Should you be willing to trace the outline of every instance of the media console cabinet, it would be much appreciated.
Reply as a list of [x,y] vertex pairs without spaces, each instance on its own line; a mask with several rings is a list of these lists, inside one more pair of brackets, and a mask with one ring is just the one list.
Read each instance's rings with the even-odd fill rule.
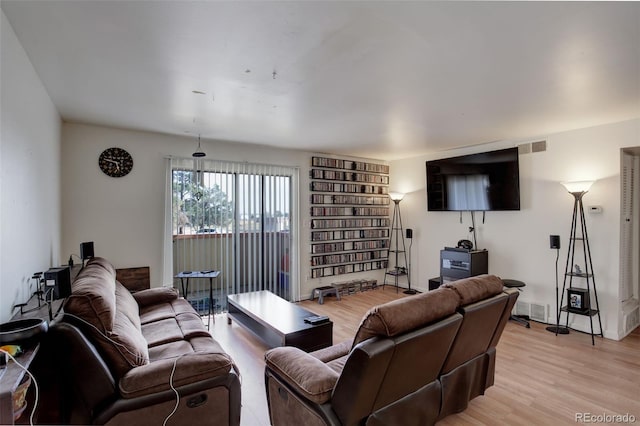
[[448,282],[488,273],[488,250],[476,250],[466,251],[458,249],[446,248],[440,251],[440,283],[445,284]]

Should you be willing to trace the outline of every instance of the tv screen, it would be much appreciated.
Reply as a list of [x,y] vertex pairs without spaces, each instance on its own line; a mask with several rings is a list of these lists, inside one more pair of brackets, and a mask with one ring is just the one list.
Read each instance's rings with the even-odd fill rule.
[[504,210],[520,210],[518,147],[499,150],[430,161],[426,161],[428,211],[481,211]]

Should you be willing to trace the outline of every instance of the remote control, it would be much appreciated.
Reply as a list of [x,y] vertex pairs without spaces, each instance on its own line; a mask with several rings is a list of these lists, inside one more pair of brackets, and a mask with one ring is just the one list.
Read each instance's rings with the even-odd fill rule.
[[314,325],[324,323],[329,321],[329,317],[327,316],[312,316],[304,318],[304,321],[310,324]]

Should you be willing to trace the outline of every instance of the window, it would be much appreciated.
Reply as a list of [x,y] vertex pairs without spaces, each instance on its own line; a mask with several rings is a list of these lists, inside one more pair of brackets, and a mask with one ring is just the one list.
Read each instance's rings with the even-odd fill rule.
[[[170,191],[170,220],[171,252],[171,277],[182,271],[220,270],[221,274],[214,286],[216,290],[216,307],[217,311],[226,309],[226,295],[261,290],[269,290],[288,300],[294,300],[298,293],[298,286],[291,288],[291,284],[299,280],[290,280],[290,274],[298,269],[292,267],[295,229],[293,188],[297,185],[297,168],[214,161],[169,159]],[[198,300],[208,299],[208,282],[194,279],[190,283],[189,299],[193,304],[202,307]],[[180,288],[177,281],[173,285]]]

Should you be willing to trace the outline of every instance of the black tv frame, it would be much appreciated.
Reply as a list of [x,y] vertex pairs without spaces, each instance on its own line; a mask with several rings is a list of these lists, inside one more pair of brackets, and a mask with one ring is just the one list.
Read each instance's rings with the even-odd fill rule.
[[[426,177],[427,211],[520,211],[519,155],[517,147],[503,149],[426,161]],[[448,199],[446,187],[446,176],[470,176],[479,174],[486,175],[489,180],[489,192],[487,196],[487,206],[476,206],[479,208],[448,208]],[[504,191],[508,192],[508,198],[504,198]],[[496,196],[501,193],[501,197]]]

